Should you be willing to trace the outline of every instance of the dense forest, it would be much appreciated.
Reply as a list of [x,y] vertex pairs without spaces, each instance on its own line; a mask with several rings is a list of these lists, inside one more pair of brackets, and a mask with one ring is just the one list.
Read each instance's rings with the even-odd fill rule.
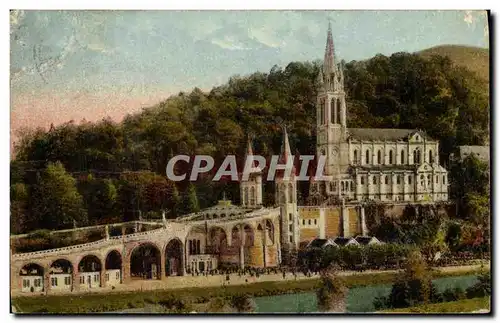
[[[293,150],[302,154],[313,154],[315,145],[315,124],[316,80],[320,62],[292,62],[284,68],[275,65],[268,73],[255,73],[246,77],[234,76],[224,85],[205,93],[197,88],[188,93],[181,92],[140,113],[126,116],[120,123],[107,119],[96,123],[71,121],[47,130],[24,131],[15,146],[15,157],[11,162],[11,233],[21,233],[39,229],[56,229],[160,216],[162,210],[167,210],[167,217],[174,217],[209,206],[222,197],[223,192],[235,202],[239,203],[238,182],[211,182],[209,177],[193,182],[172,183],[166,179],[165,168],[169,158],[177,154],[206,154],[214,156],[217,164],[227,154],[244,155],[247,137],[254,137],[254,152],[266,156],[280,151],[282,137],[280,124],[286,124]],[[480,145],[489,142],[489,109],[488,84],[473,72],[453,64],[449,58],[440,56],[424,58],[416,54],[396,53],[388,57],[380,54],[366,61],[344,63],[348,111],[348,127],[419,128],[440,141],[441,161],[446,161],[457,145]],[[273,184],[265,183],[265,204],[273,204]],[[301,183],[301,202],[306,198],[307,183]]]

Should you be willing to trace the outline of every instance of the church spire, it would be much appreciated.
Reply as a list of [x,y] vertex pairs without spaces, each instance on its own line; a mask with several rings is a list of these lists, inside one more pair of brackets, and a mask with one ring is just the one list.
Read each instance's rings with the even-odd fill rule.
[[282,153],[283,162],[286,163],[291,156],[292,156],[289,142],[286,126],[284,126],[283,140]]
[[327,36],[327,40],[325,52],[324,63],[323,72],[326,76],[335,72],[335,67],[334,48],[333,37],[332,35],[331,22],[329,22]]

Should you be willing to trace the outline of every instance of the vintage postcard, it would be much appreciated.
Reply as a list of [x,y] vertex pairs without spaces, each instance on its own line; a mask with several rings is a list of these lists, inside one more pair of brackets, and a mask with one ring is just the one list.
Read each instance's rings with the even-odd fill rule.
[[489,11],[356,11],[238,11],[10,10],[10,86],[11,104],[10,205],[10,280],[11,312],[17,314],[149,313],[198,315],[209,313],[270,314],[367,313],[385,315],[397,313],[490,313],[491,286],[490,265],[490,78]]

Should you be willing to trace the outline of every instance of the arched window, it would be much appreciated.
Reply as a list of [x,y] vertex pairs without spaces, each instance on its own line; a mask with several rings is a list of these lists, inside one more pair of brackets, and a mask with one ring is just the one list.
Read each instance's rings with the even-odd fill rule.
[[369,164],[370,162],[370,151],[368,150],[366,150],[365,159],[366,164]]
[[431,177],[430,173],[427,177],[427,184],[430,188],[431,182]]
[[424,175],[421,175],[420,178],[420,185],[423,186],[424,186]]
[[377,152],[377,163],[380,164],[381,164],[381,152],[379,149]]
[[389,152],[389,164],[393,164],[393,152],[391,149]]
[[334,99],[332,99],[330,103],[330,116],[331,120],[330,121],[331,123],[336,124],[337,122],[337,117],[339,117],[335,114],[336,108],[336,100]]
[[397,175],[396,178],[397,184],[400,184],[401,180],[401,179],[400,175]]
[[434,162],[433,158],[433,154],[432,150],[429,150],[429,163],[433,164],[432,163]]
[[326,100],[322,99],[320,105],[320,124],[323,125],[324,123],[325,106],[325,101]]
[[401,164],[404,164],[405,162],[405,155],[404,151],[405,150],[401,151]]
[[255,205],[256,201],[255,203],[255,187],[251,187],[250,192],[250,203],[248,204],[252,205]]
[[412,182],[412,177],[410,174],[408,177],[408,184],[410,184],[411,186]]
[[353,153],[353,156],[354,164],[357,164],[358,162],[358,151],[355,149]]
[[443,175],[443,184],[446,184],[446,175]]
[[360,184],[364,185],[364,176],[361,176],[360,179]]
[[350,181],[349,184],[351,192],[355,191],[354,190],[354,186],[352,181]]
[[373,179],[373,184],[377,184],[376,176],[374,174]]
[[249,201],[249,192],[248,187],[245,187],[244,192],[244,204],[247,205]]
[[338,98],[336,106],[337,112],[337,123],[340,124],[342,123],[341,106],[341,100],[339,99]]
[[385,177],[385,184],[388,184],[389,180],[388,182],[388,176],[387,175],[383,176]]
[[420,151],[417,149],[415,149],[414,152],[414,163],[416,164],[420,164]]

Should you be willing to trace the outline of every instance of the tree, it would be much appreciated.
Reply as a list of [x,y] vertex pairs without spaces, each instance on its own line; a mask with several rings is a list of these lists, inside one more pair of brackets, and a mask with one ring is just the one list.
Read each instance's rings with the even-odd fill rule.
[[11,232],[15,234],[24,233],[30,229],[29,217],[27,213],[28,211],[28,202],[29,200],[28,189],[26,185],[22,183],[18,183],[11,185],[10,192],[10,216]]
[[118,193],[113,181],[109,179],[95,178],[90,174],[88,176],[79,181],[79,189],[83,197],[87,211],[89,223],[95,225],[105,223],[117,222],[117,212],[116,205]]
[[196,193],[196,189],[194,185],[190,183],[187,190],[186,194],[184,195],[183,204],[183,213],[186,214],[197,212],[199,211],[199,207],[198,200]]
[[432,280],[432,273],[419,251],[415,251],[410,254],[404,267],[404,271],[393,285],[389,296],[387,300],[387,306],[393,308],[402,308],[414,306],[430,302],[433,291]]
[[337,274],[338,267],[332,266],[321,272],[321,287],[317,291],[317,295],[318,309],[323,312],[340,312],[342,313],[346,311],[346,302],[347,288],[345,287],[345,283]]
[[242,313],[247,313],[255,311],[256,306],[255,302],[251,296],[247,294],[242,294],[244,295],[236,295],[231,298],[231,305],[237,312]]
[[76,186],[76,180],[66,172],[61,162],[49,163],[47,167],[40,177],[38,182],[34,189],[33,197],[31,201],[34,218],[38,228],[55,229],[70,228],[76,223],[79,227],[88,224],[87,214],[84,206],[82,197],[79,193]]

